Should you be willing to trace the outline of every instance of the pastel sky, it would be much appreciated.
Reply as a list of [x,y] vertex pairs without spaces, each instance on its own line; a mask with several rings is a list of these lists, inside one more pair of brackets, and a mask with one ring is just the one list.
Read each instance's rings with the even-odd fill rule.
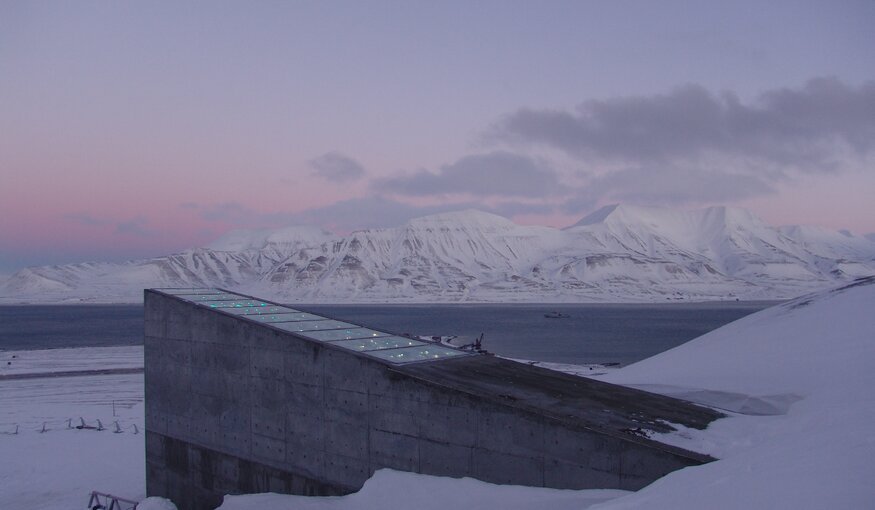
[[616,202],[689,208],[723,204],[749,208],[771,224],[812,224],[864,234],[875,231],[875,1],[492,1],[38,2],[0,1],[0,273],[38,264],[148,257],[202,245],[233,228],[260,228],[312,223],[338,232],[401,224],[411,217],[474,206],[520,222],[567,226],[600,206]]

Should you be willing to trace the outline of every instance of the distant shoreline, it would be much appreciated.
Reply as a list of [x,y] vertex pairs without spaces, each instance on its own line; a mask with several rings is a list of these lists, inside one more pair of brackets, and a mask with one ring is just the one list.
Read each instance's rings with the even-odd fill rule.
[[[311,307],[334,306],[364,307],[371,306],[404,307],[435,306],[449,307],[458,306],[512,306],[529,307],[540,306],[548,308],[553,307],[576,306],[661,306],[684,305],[728,305],[737,304],[741,306],[762,305],[770,306],[780,304],[797,298],[746,300],[666,300],[642,301],[594,301],[590,302],[582,301],[514,301],[510,302],[492,301],[439,301],[435,302],[405,301],[384,302],[380,301],[328,302],[285,302],[281,300],[262,299],[286,306]],[[11,307],[44,306],[49,307],[88,306],[142,306],[143,302],[20,302],[4,303],[0,296],[0,307]]]

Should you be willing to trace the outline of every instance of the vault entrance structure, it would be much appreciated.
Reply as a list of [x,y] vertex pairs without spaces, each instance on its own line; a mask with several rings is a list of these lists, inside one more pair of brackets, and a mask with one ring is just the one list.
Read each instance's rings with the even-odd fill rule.
[[225,494],[264,492],[333,496],[358,490],[376,469],[385,468],[454,477],[474,477],[488,482],[559,488],[614,488],[635,490],[676,469],[708,462],[712,458],[646,438],[641,430],[670,431],[669,422],[701,429],[722,414],[684,401],[448,347],[310,313],[287,306],[215,288],[195,289],[149,289],[145,291],[145,379],[147,495],[171,498],[181,509],[215,508]]

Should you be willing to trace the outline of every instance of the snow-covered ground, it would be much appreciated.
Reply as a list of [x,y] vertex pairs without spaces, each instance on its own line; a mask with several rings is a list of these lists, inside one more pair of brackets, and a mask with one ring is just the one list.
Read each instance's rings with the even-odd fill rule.
[[[718,457],[716,462],[675,472],[632,494],[620,491],[569,491],[493,485],[470,479],[453,479],[379,470],[358,493],[343,497],[321,498],[272,495],[228,496],[223,510],[419,508],[589,508],[593,510],[648,509],[852,509],[875,508],[875,392],[875,277],[848,286],[787,302],[744,318],[672,350],[630,366],[600,375],[600,379],[691,399],[727,410],[730,416],[717,421],[704,431],[682,430],[656,438]],[[0,434],[0,508],[70,508],[84,503],[90,490],[97,489],[131,498],[143,498],[143,434],[133,435],[131,425],[142,424],[142,377],[137,374],[14,380],[0,378],[0,432],[10,432],[19,423],[18,435]],[[81,416],[91,425],[100,417],[109,431],[66,429],[65,420]],[[105,368],[113,364],[101,361],[120,355],[99,351],[86,355]],[[116,419],[126,428],[119,435],[110,432]],[[48,424],[48,432],[40,433],[43,421]],[[112,400],[119,416],[112,418]],[[580,367],[563,367],[581,373]],[[12,353],[0,352],[3,359]]]
[[47,374],[60,372],[123,369],[134,369],[143,367],[143,346],[112,346],[104,347],[57,349],[10,351],[0,351],[0,378],[6,375],[29,374]]
[[343,497],[313,497],[266,494],[239,496],[226,496],[220,510],[385,510],[389,509],[452,510],[460,509],[471,510],[584,510],[600,503],[627,495],[628,491],[612,490],[589,490],[579,491],[496,485],[469,478],[458,479],[420,475],[384,469],[376,472],[359,492]]
[[514,361],[531,365],[547,369],[584,377],[592,377],[601,376],[619,369],[619,364],[609,363],[611,364],[600,364],[596,363],[590,364],[572,364],[526,360],[522,359],[506,358]]
[[704,466],[678,471],[639,491],[602,508],[771,508],[852,509],[875,508],[875,392],[875,276],[839,289],[805,297],[748,316],[679,347],[604,376],[604,380],[673,395],[687,396],[722,408],[744,412],[716,422],[703,431],[683,431],[659,438],[717,457],[721,460]]
[[[91,490],[96,490],[135,500],[145,498],[145,474],[143,416],[143,374],[52,377],[50,373],[86,370],[125,369],[142,367],[142,347],[104,347],[34,351],[0,351],[0,509],[56,509],[85,508]],[[20,379],[3,378],[13,374],[42,374],[43,377]],[[75,428],[84,422],[87,427],[98,427],[98,419],[105,429]],[[115,433],[117,423],[122,432]]]

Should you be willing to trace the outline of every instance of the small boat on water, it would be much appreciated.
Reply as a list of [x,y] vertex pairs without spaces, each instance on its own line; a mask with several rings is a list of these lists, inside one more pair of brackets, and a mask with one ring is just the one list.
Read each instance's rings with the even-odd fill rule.
[[545,319],[546,318],[568,318],[571,316],[557,311],[553,311],[544,314]]

